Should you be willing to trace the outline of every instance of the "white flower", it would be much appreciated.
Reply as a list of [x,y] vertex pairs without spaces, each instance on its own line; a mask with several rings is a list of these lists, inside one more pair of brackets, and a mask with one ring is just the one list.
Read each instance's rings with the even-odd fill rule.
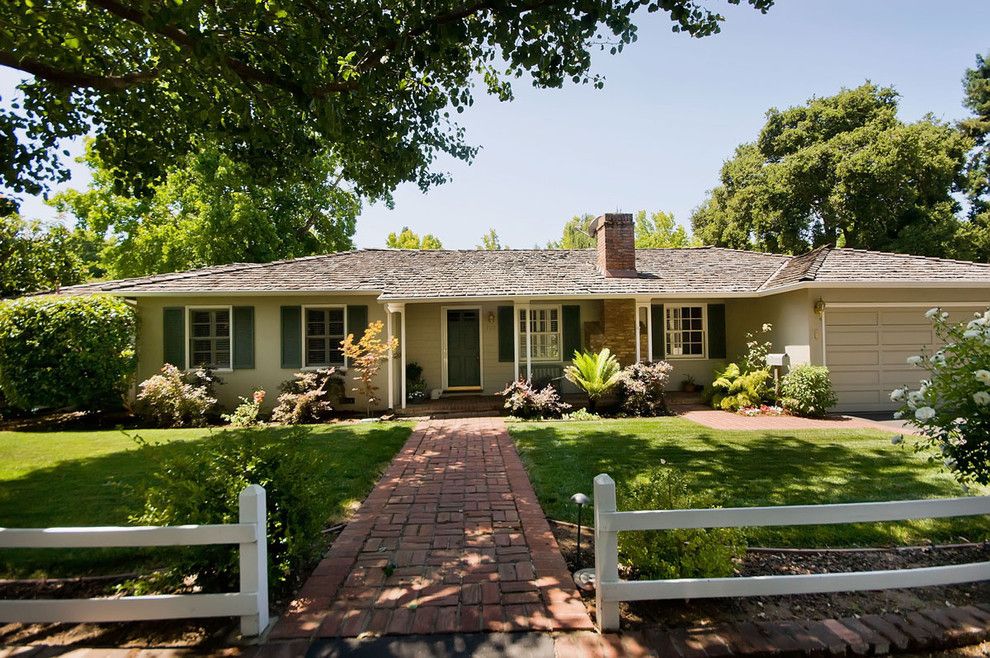
[[963,337],[968,339],[975,338],[982,336],[982,331],[978,329],[968,329],[963,333]]
[[893,418],[896,419],[900,419],[903,417],[903,413],[900,411],[896,411],[895,413],[894,411]]
[[932,364],[939,365],[945,365],[945,360],[944,351],[940,350],[934,354],[928,359]]
[[916,355],[908,357],[906,361],[909,365],[913,365],[917,366],[923,364],[923,357]]
[[949,317],[949,313],[947,312],[942,312],[940,317],[942,318],[940,319],[947,320]]
[[893,445],[897,445],[903,442],[904,438],[903,435],[895,435],[891,438],[891,442]]
[[929,420],[934,417],[936,413],[934,409],[928,406],[918,408],[915,412],[915,416],[916,420],[923,421]]
[[983,391],[978,391],[972,395],[974,401],[977,405],[984,406],[990,404],[990,393]]
[[925,316],[926,318],[930,319],[934,318],[939,312],[940,310],[938,307],[934,307],[925,312]]
[[893,402],[900,402],[904,400],[905,396],[905,390],[902,388],[897,388],[892,391],[890,395],[890,400]]
[[974,372],[974,376],[976,380],[985,385],[990,386],[990,371],[983,369],[979,369]]

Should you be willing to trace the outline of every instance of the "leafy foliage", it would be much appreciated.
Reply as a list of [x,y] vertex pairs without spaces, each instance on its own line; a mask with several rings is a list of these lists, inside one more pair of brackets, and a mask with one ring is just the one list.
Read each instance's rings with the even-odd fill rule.
[[700,242],[693,239],[688,231],[684,226],[677,224],[672,213],[661,211],[652,212],[648,214],[646,210],[640,210],[635,215],[635,247],[640,248],[681,248],[695,246],[700,246]]
[[103,269],[116,279],[237,262],[265,262],[353,248],[352,238],[361,205],[357,195],[341,187],[335,176],[335,161],[327,156],[307,160],[306,168],[294,167],[297,177],[285,182],[268,181],[254,182],[250,165],[232,160],[213,146],[207,146],[168,169],[162,182],[152,185],[141,198],[120,194],[114,175],[89,143],[84,161],[91,167],[93,178],[86,191],[69,190],[53,196],[52,206],[75,217],[78,229],[105,242],[96,255]]
[[222,383],[212,371],[200,368],[187,374],[172,364],[165,364],[159,373],[139,384],[135,410],[138,415],[160,427],[199,427],[207,425],[210,419],[217,411],[218,401],[215,395],[215,384]]
[[321,422],[332,417],[333,412],[344,396],[344,383],[341,377],[336,374],[336,369],[331,367],[294,373],[293,379],[282,382],[280,386],[281,392],[271,416],[271,421],[290,424]]
[[655,416],[666,415],[668,411],[665,396],[665,390],[674,366],[665,361],[647,363],[635,363],[622,370],[620,381],[622,392],[622,408],[626,413],[637,416]]
[[586,213],[579,216],[574,216],[563,225],[561,239],[557,241],[552,241],[547,244],[547,249],[581,249],[594,248],[596,243],[590,232],[590,225],[595,219],[595,215]]
[[868,83],[854,89],[844,89],[834,96],[810,99],[806,105],[780,110],[772,108],[756,142],[741,144],[721,170],[721,183],[695,212],[691,220],[696,235],[709,245],[797,254],[825,244],[937,256],[954,254],[958,204],[950,192],[960,177],[971,142],[955,128],[930,116],[909,125],[897,119],[897,92]]
[[428,250],[437,250],[443,248],[441,241],[434,235],[429,233],[425,234],[421,237],[406,226],[399,233],[391,232],[387,237],[386,242],[386,246],[390,248]]
[[945,466],[962,482],[990,483],[990,309],[964,324],[951,323],[947,313],[935,308],[927,312],[942,348],[933,353],[910,357],[908,361],[926,372],[917,389],[901,388],[892,392],[891,401],[903,403],[899,413],[922,432],[917,447],[941,456]]
[[739,409],[758,405],[764,400],[768,393],[768,383],[770,375],[768,370],[762,369],[743,372],[737,363],[729,363],[723,370],[715,372],[715,378],[708,390],[708,395],[713,406],[727,411],[738,411]]
[[226,414],[222,415],[223,420],[238,428],[252,427],[262,422],[259,419],[260,411],[266,395],[265,390],[256,390],[253,394],[251,399],[240,397],[241,402],[231,414]]
[[482,250],[487,250],[491,251],[507,249],[508,247],[502,245],[501,241],[494,227],[493,227],[481,237],[481,244],[477,245],[477,249]]
[[78,250],[77,242],[74,235],[61,225],[46,227],[37,222],[29,223],[22,220],[18,215],[0,216],[0,297],[14,297],[27,293],[57,289],[64,285],[71,285],[82,282],[84,269]]
[[[673,0],[649,3],[563,0],[468,4],[447,0],[416,8],[392,1],[310,3],[231,1],[225,2],[128,3],[117,0],[31,2],[16,0],[0,5],[0,24],[4,25],[0,64],[32,76],[20,86],[23,97],[0,110],[0,132],[4,145],[0,178],[14,193],[38,194],[50,180],[66,181],[68,173],[60,160],[59,141],[94,131],[96,151],[123,188],[140,190],[156,182],[185,155],[211,143],[234,161],[246,164],[255,181],[285,181],[296,170],[308,171],[310,160],[330,152],[339,158],[340,175],[368,197],[386,196],[401,182],[414,181],[425,189],[445,179],[430,168],[438,154],[469,161],[475,152],[450,114],[473,104],[472,89],[480,77],[486,92],[506,101],[512,98],[512,80],[525,75],[539,88],[557,88],[567,82],[603,84],[590,73],[592,50],[609,48],[614,54],[636,39],[635,13],[643,8],[669,16],[675,30],[701,37],[716,33],[723,18],[700,0]],[[745,0],[765,12],[773,0]]]
[[135,365],[134,339],[136,328],[136,313],[124,300],[110,296],[97,295],[88,297],[42,296],[0,302],[0,390],[11,405],[23,409],[72,407],[84,410],[100,410],[120,406]]
[[358,385],[353,389],[365,398],[368,417],[374,405],[378,400],[376,378],[383,364],[398,347],[398,338],[392,337],[386,341],[382,341],[381,336],[384,324],[380,321],[374,321],[369,324],[361,338],[356,343],[353,334],[348,334],[341,343],[343,353],[348,360],[350,367],[356,370],[358,374],[353,378]]
[[975,144],[966,166],[964,188],[968,204],[967,222],[961,227],[956,245],[959,250],[959,256],[990,263],[990,53],[984,56],[977,55],[975,67],[966,71],[963,81],[965,94],[964,104],[974,115],[960,122],[960,128]]
[[598,400],[610,391],[619,383],[621,376],[621,368],[617,359],[608,348],[603,348],[599,353],[585,353],[575,352],[572,364],[565,368],[564,373],[565,378],[580,388],[587,394],[589,401],[589,411],[594,412]]
[[[632,566],[637,575],[645,579],[700,578],[732,576],[734,571],[733,559],[740,557],[745,550],[742,534],[736,529],[717,528],[713,529],[682,529],[667,531],[625,532],[618,535],[619,560]],[[703,509],[713,507],[711,497],[692,492],[690,481],[681,471],[668,466],[662,466],[648,472],[644,478],[634,480],[623,487],[621,494],[622,506],[627,509],[641,510]]]
[[[269,582],[276,596],[287,594],[295,576],[319,556],[324,518],[316,511],[321,509],[315,484],[321,464],[300,451],[285,450],[283,446],[260,433],[223,431],[206,441],[195,444],[190,450],[171,452],[159,463],[144,494],[144,510],[131,521],[143,525],[224,524],[238,523],[238,494],[249,484],[258,484],[266,490]],[[172,574],[177,582],[188,576],[195,576],[197,585],[213,591],[237,589],[238,580],[238,554],[236,546],[187,547],[176,555]],[[148,460],[155,460],[156,451],[148,450]]]
[[552,385],[548,385],[540,390],[535,390],[524,378],[511,383],[502,391],[497,394],[505,398],[504,408],[508,410],[511,415],[525,420],[559,418],[571,405],[561,401],[558,392]]
[[746,346],[747,350],[742,360],[742,369],[747,372],[764,369],[768,368],[766,359],[773,346],[772,341],[768,339],[772,336],[773,325],[769,323],[764,323],[759,332],[747,332],[746,337]]
[[781,380],[781,395],[783,407],[790,413],[801,416],[816,417],[823,417],[837,402],[837,398],[834,392],[827,367],[807,364],[801,364],[791,369]]

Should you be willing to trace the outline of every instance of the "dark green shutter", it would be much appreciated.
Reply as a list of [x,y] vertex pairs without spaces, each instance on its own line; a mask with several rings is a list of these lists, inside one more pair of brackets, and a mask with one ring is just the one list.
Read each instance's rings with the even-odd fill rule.
[[281,368],[298,368],[302,366],[302,315],[300,306],[281,306]]
[[713,359],[722,359],[726,358],[726,329],[725,304],[708,304],[707,310],[708,326],[708,358]]
[[171,364],[181,369],[186,369],[185,350],[185,317],[184,306],[163,309],[163,335],[164,339],[163,350],[163,363]]
[[566,305],[562,307],[563,325],[563,336],[562,340],[563,346],[562,361],[570,361],[574,356],[574,352],[581,352],[581,333],[580,306],[576,305]]
[[233,369],[251,369],[255,368],[254,345],[254,306],[233,307]]
[[498,321],[498,358],[499,362],[515,362],[514,316],[514,306],[499,306],[497,315]]
[[665,325],[664,305],[651,305],[652,356],[652,361],[660,361],[665,359],[665,350],[664,343],[665,333],[664,329]]
[[347,308],[347,333],[354,335],[355,341],[359,341],[363,336],[368,326],[368,307],[365,305],[349,305]]

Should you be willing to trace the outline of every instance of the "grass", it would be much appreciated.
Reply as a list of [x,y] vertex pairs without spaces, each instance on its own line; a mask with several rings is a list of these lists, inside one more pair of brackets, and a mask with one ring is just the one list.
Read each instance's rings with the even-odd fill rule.
[[[640,478],[665,460],[667,465],[682,469],[692,477],[694,488],[708,492],[724,507],[771,505],[815,504],[960,496],[965,494],[951,476],[907,447],[891,445],[889,433],[868,430],[744,431],[718,431],[678,417],[652,419],[612,420],[582,422],[510,423],[509,428],[547,516],[574,522],[576,509],[568,500],[575,491],[592,495],[592,478],[599,473],[609,473],[619,485],[618,506],[623,509],[622,482]],[[893,523],[744,529],[749,545],[814,547],[837,546],[873,546],[990,538],[990,520],[981,516]]]
[[[143,506],[142,490],[158,461],[211,439],[211,429],[177,429],[163,430],[62,432],[0,432],[0,527],[39,527],[104,525],[127,525],[129,517],[140,512]],[[306,426],[302,437],[290,428],[258,428],[236,432],[261,432],[291,451],[303,451],[323,467],[317,484],[328,525],[342,521],[371,489],[384,468],[411,433],[411,423]],[[158,560],[163,553],[151,549],[33,550],[0,550],[0,577],[50,577],[125,572]],[[151,455],[138,449],[135,434],[152,444]]]

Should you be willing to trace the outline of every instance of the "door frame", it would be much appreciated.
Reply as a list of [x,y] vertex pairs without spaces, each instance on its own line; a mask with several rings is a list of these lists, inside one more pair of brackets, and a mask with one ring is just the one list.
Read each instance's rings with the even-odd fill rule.
[[[480,391],[484,389],[484,335],[482,305],[452,305],[450,306],[441,306],[441,353],[442,389],[454,391]],[[448,334],[447,330],[448,320],[448,314],[449,310],[475,310],[478,314],[479,362],[479,386],[461,386],[449,388],[448,365]]]

